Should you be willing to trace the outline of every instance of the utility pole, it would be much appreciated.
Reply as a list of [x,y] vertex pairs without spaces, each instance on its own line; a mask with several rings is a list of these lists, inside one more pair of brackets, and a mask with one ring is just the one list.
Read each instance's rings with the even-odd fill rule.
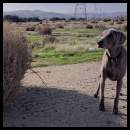
[[94,18],[96,22],[96,16],[97,18],[96,13],[98,13],[97,4],[98,3],[95,3],[94,6]]
[[[87,15],[86,4],[84,3],[77,3],[75,7],[74,16],[76,18],[78,18],[79,16],[78,15],[82,16],[81,15],[83,16],[83,19],[84,17],[87,22]],[[80,10],[79,11],[79,9],[80,9]],[[82,12],[81,13],[81,11],[82,11]],[[80,17],[80,18],[81,18],[82,17]]]

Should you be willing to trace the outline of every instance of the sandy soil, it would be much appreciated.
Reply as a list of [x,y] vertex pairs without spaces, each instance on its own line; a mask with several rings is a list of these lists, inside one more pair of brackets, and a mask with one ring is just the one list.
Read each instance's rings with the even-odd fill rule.
[[97,76],[99,72],[100,62],[91,62],[89,63],[85,63],[69,65],[59,66],[54,66],[34,69],[43,77],[47,84],[47,87],[43,86],[41,81],[35,74],[30,71],[27,72],[23,80],[22,85],[23,86],[18,94],[14,104],[7,108],[5,110],[3,114],[3,126],[6,127],[10,126],[17,127],[76,127],[127,127],[127,73],[124,79],[124,84],[121,93],[119,104],[119,115],[113,115],[112,112],[114,98],[115,96],[116,82],[111,81],[106,79],[105,96],[105,103],[106,111],[102,112],[98,110],[98,97],[96,100],[93,96],[97,88],[97,84],[98,80]]

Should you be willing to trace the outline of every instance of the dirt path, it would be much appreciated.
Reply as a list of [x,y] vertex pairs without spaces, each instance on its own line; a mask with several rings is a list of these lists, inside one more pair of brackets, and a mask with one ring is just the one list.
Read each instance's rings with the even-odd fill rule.
[[29,71],[25,76],[23,83],[23,87],[19,93],[11,108],[6,110],[4,113],[4,126],[12,126],[25,127],[23,126],[30,127],[28,126],[37,127],[58,127],[63,126],[67,127],[71,126],[82,127],[99,127],[97,126],[104,127],[122,127],[120,126],[126,127],[127,125],[127,75],[125,76],[124,81],[124,85],[122,89],[119,104],[119,115],[113,115],[112,112],[113,103],[115,95],[115,91],[116,87],[115,86],[116,82],[112,82],[108,80],[106,82],[105,101],[106,111],[102,112],[98,110],[98,99],[93,98],[93,95],[97,87],[97,80],[98,82],[97,76],[99,72],[100,62],[92,62],[88,63],[84,63],[71,65],[58,66],[54,66],[34,69],[37,70],[47,83],[49,85],[43,88],[42,83],[38,77],[34,74]]

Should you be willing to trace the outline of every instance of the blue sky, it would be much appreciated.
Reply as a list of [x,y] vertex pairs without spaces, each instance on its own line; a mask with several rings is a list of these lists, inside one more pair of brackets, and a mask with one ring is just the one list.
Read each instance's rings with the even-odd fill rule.
[[[23,10],[41,10],[49,12],[56,12],[61,13],[72,14],[74,11],[76,4],[77,3],[3,3],[3,10],[6,11]],[[127,12],[127,3],[97,3],[96,6],[96,12],[101,11],[102,13],[109,12]],[[95,4],[93,3],[86,3],[87,11],[88,12],[94,12],[95,10]]]

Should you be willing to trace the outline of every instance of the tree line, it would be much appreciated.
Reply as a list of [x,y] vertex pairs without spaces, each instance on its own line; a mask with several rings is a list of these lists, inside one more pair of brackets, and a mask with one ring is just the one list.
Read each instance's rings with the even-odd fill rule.
[[[39,22],[43,20],[46,20],[44,19],[40,19],[37,17],[31,17],[27,18],[23,17],[19,17],[14,15],[5,15],[3,18],[3,20],[6,20],[14,22],[28,22],[32,21],[33,22]],[[65,18],[54,17],[52,18],[48,19],[52,21],[65,20],[86,20],[83,18],[73,18],[73,17],[68,19],[67,17],[67,19]]]
[[41,21],[38,17],[34,17],[26,18],[22,18],[17,16],[11,15],[5,15],[3,18],[3,20],[6,20],[14,22],[24,22],[33,21],[31,22]]

